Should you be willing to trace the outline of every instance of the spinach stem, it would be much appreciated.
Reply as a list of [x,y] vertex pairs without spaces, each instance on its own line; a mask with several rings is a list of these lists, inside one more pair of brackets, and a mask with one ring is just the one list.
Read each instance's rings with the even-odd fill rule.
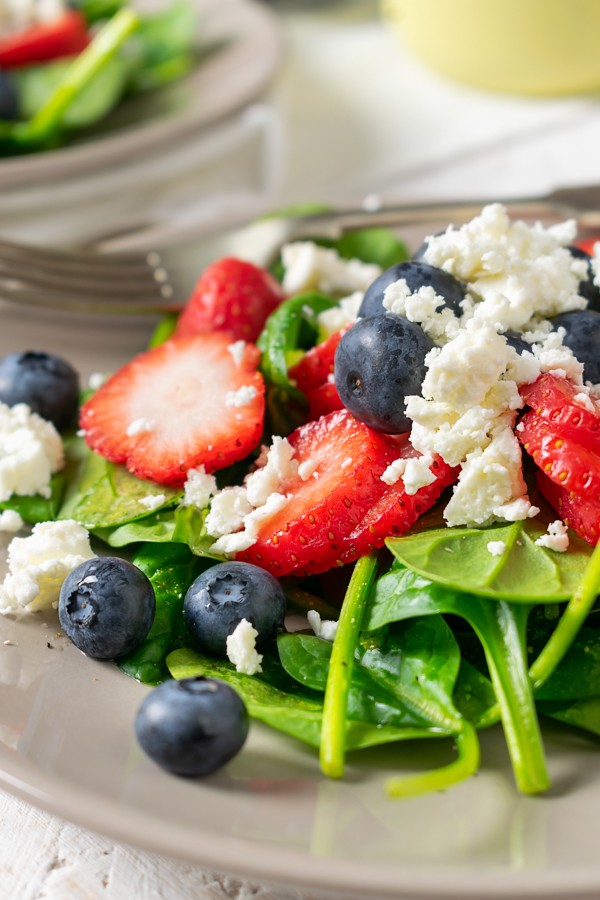
[[347,706],[355,652],[367,599],[377,571],[377,553],[374,552],[357,560],[342,606],[335,638],[332,649],[326,686],[325,690],[320,748],[320,763],[322,772],[330,778],[341,778],[344,773]]
[[531,666],[530,675],[534,690],[542,686],[561,662],[586,619],[600,591],[600,542],[596,547],[585,570],[582,580],[573,594],[549,639]]
[[391,779],[386,782],[386,793],[393,798],[403,798],[415,796],[434,791],[442,791],[474,775],[478,769],[480,758],[480,746],[475,728],[465,719],[462,728],[455,736],[458,758],[448,765],[419,774]]

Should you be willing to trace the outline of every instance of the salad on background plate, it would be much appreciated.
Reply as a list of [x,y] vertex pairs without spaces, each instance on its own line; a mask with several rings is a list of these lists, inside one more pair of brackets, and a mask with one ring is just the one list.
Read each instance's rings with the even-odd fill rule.
[[[596,599],[599,585],[600,465],[597,353],[600,301],[598,258],[578,244],[574,222],[551,226],[510,221],[505,208],[495,203],[466,225],[433,234],[413,253],[389,230],[371,229],[286,245],[271,273],[236,257],[219,259],[204,271],[182,312],[166,316],[146,349],[114,372],[94,373],[80,401],[78,376],[69,363],[37,348],[24,348],[0,360],[2,455],[0,461],[1,527],[16,534],[8,548],[8,572],[0,589],[0,611],[14,617],[58,607],[61,628],[76,645],[96,659],[114,659],[126,674],[157,688],[146,696],[135,723],[140,744],[161,766],[181,774],[207,774],[226,764],[245,743],[248,715],[318,750],[322,772],[343,778],[347,752],[413,740],[447,739],[456,749],[452,762],[388,780],[387,791],[393,798],[444,790],[478,772],[481,731],[501,721],[518,791],[534,795],[550,788],[540,718],[556,719],[596,738],[600,733],[600,647]],[[304,627],[286,631],[284,609],[305,615]],[[200,707],[211,727],[190,727]]]

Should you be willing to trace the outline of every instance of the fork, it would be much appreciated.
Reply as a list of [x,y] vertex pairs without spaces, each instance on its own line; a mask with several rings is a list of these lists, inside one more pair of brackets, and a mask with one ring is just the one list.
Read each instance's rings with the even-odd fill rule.
[[[59,249],[26,245],[0,239],[0,300],[52,310],[119,315],[158,314],[181,309],[192,285],[179,261],[186,255],[195,255],[203,239],[215,236],[215,227],[207,228],[205,222],[202,229],[188,227],[179,231],[153,232],[154,245],[141,249],[118,249],[119,240],[109,245],[114,249]],[[283,242],[318,236],[333,238],[347,231],[368,226],[395,227],[422,226],[440,221],[461,224],[476,215],[489,200],[471,200],[383,207],[379,209],[340,209],[312,215],[262,219],[236,232],[237,244],[251,250],[242,254],[265,266],[274,261]],[[559,189],[546,196],[502,201],[512,215],[531,219],[576,217],[581,230],[600,233],[600,188],[599,184]],[[135,239],[138,245],[144,241],[143,233]]]

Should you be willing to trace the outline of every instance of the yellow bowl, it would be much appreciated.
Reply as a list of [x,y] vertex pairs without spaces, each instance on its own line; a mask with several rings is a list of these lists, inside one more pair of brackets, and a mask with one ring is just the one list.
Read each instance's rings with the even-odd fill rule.
[[401,32],[405,44],[435,70],[454,79],[487,89],[537,95],[553,95],[594,92],[600,88],[600,0],[503,0],[499,3],[488,0],[381,0],[382,12]]

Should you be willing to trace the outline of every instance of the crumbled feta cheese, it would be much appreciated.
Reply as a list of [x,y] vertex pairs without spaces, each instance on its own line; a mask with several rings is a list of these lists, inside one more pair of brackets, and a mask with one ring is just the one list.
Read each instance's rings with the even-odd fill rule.
[[88,387],[92,390],[96,390],[100,388],[106,379],[107,376],[102,373],[96,372],[91,374],[88,379]]
[[95,555],[90,548],[88,531],[73,519],[37,523],[28,537],[14,537],[8,547],[7,555],[8,571],[0,588],[0,613],[21,613],[57,607],[62,582],[76,566]]
[[215,537],[226,535],[237,531],[243,527],[244,517],[252,511],[252,505],[248,500],[245,488],[241,486],[234,486],[225,488],[215,494],[211,502],[209,514],[206,519],[205,526],[208,534]]
[[192,505],[202,509],[208,506],[211,497],[217,493],[217,484],[214,476],[206,472],[205,467],[202,465],[198,467],[188,470],[184,487],[184,492],[183,505],[192,506]]
[[227,392],[225,396],[225,406],[234,408],[241,407],[249,405],[257,395],[257,389],[252,385],[243,385],[238,390]]
[[152,511],[158,508],[163,505],[166,501],[166,496],[162,493],[152,495],[147,495],[141,498],[137,501],[144,506],[149,510]]
[[7,501],[12,494],[23,495],[40,494],[45,497],[49,497],[51,492],[50,485],[51,475],[61,469],[64,463],[63,449],[61,439],[53,424],[43,419],[35,413],[25,404],[17,404],[11,407],[0,403],[0,501]]
[[357,291],[341,299],[337,305],[323,311],[317,315],[317,323],[320,330],[327,336],[332,335],[353,324],[358,319],[358,312],[364,296],[364,292]]
[[505,553],[506,549],[506,543],[501,540],[496,541],[489,541],[487,544],[487,549],[489,553],[493,556],[497,557],[501,556]]
[[314,460],[306,460],[298,466],[298,474],[300,478],[304,481],[308,480],[311,476],[315,476],[316,472],[317,462]]
[[7,533],[14,533],[20,530],[24,527],[24,521],[19,513],[13,510],[8,509],[0,512],[0,532]]
[[437,478],[430,468],[433,462],[432,456],[428,456],[408,458],[403,477],[404,489],[407,495],[412,495],[418,492],[421,488],[433,483]]
[[561,373],[562,377],[568,377],[577,385],[583,385],[583,364],[578,361],[570,348],[563,344],[565,333],[563,327],[542,336],[540,340],[532,344],[531,350],[539,366],[540,372],[550,372]]
[[267,449],[266,456],[261,453],[257,465],[264,461],[259,467],[246,478],[245,484],[248,500],[252,506],[257,507],[265,503],[270,494],[278,490],[281,483],[295,476],[298,471],[298,462],[294,459],[295,451],[286,437],[274,436],[271,446]]
[[316,290],[328,294],[345,294],[357,291],[364,291],[381,273],[381,268],[373,264],[368,264],[356,259],[343,259],[334,249],[322,247],[310,241],[299,241],[284,245],[281,252],[284,269],[283,288],[287,294],[295,294],[310,290]]
[[548,524],[547,533],[539,537],[535,542],[536,545],[550,549],[556,552],[565,552],[569,547],[568,527],[559,519]]
[[[265,503],[253,509],[245,515],[242,521],[243,530],[232,533],[224,533],[210,548],[212,552],[229,555],[247,549],[256,542],[258,535],[258,527],[262,521],[279,511],[287,502],[287,497],[274,491],[267,499]],[[209,534],[213,533],[209,529]]]
[[389,313],[402,316],[412,322],[420,324],[423,329],[436,344],[443,344],[457,335],[460,327],[460,321],[451,309],[445,306],[444,298],[436,294],[434,289],[430,286],[423,286],[413,293],[404,279],[400,279],[387,287],[384,293],[383,305]]
[[600,411],[597,406],[592,399],[589,393],[585,391],[580,391],[573,398],[574,402],[578,404],[587,410],[593,413],[598,414]]
[[246,346],[246,341],[242,340],[238,340],[228,345],[227,349],[238,367],[241,366]]
[[259,633],[245,617],[238,624],[233,632],[226,639],[227,656],[231,663],[236,667],[236,671],[248,675],[253,675],[262,672],[262,662],[263,656],[256,651],[256,639]]
[[381,476],[381,481],[390,486],[394,485],[403,476],[408,460],[405,458],[401,457],[389,464]]
[[308,610],[307,615],[308,623],[316,636],[333,643],[339,622],[335,620],[323,620],[317,610]]
[[132,421],[127,428],[126,431],[127,436],[135,436],[141,434],[150,432],[154,430],[156,424],[154,420],[150,420],[142,418],[139,418]]

